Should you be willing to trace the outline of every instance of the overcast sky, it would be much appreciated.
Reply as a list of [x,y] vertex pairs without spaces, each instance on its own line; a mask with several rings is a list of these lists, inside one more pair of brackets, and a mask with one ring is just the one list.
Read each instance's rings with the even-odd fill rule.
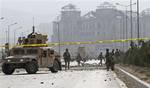
[[[40,24],[38,23],[45,23],[49,22],[50,23],[56,18],[59,13],[60,15],[61,7],[70,3],[71,3],[77,6],[78,9],[81,10],[82,14],[84,14],[92,10],[94,10],[103,2],[108,1],[106,2],[111,2],[115,4],[115,3],[119,3],[123,4],[128,5],[130,0],[0,0],[1,5],[0,13],[1,11],[0,17],[5,17],[5,21],[1,22],[2,26],[1,24],[2,28],[0,30],[2,36],[0,39],[4,39],[5,35],[4,30],[6,30],[8,25],[14,22],[18,22],[18,25],[15,26],[11,28],[14,29],[18,27],[23,26],[24,28],[20,31],[23,31],[25,33],[24,31],[30,30],[30,29],[32,25],[32,18],[34,15],[35,19],[35,24],[38,25]],[[140,2],[140,10],[143,10],[147,8],[150,8],[150,0],[139,0]],[[118,6],[117,8],[120,9],[125,9],[123,8]],[[52,29],[51,28],[50,33],[52,33]],[[136,2],[136,0],[133,0],[133,2]],[[132,8],[136,9],[135,6]]]
[[[89,11],[92,10],[96,9],[97,6],[101,3],[105,1],[111,2],[115,4],[115,3],[119,2],[119,3],[127,5],[127,3],[128,5],[130,0],[2,0],[2,7],[4,12],[9,9],[9,10],[13,10],[19,13],[29,13],[27,14],[33,16],[37,17],[39,16],[43,17],[44,16],[48,19],[43,18],[43,20],[40,19],[41,22],[48,22],[54,20],[56,17],[56,15],[60,14],[61,7],[69,3],[75,4],[77,7],[78,8],[82,11],[82,14],[84,14]],[[150,6],[150,0],[140,0],[141,6],[141,10],[146,9],[144,8],[149,8]],[[133,2],[136,2],[136,0],[133,0]],[[120,7],[119,7],[117,8],[124,9]]]

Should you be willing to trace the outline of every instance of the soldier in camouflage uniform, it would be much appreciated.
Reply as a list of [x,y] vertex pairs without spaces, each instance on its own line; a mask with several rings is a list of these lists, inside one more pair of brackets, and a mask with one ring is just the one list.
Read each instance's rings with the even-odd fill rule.
[[114,49],[113,49],[110,55],[111,63],[111,69],[113,72],[115,64],[115,59],[114,61],[115,56]]
[[106,56],[105,54],[106,62],[106,67],[107,71],[109,71],[110,63],[111,65],[110,60],[110,56],[109,49],[106,49]]
[[120,62],[120,51],[117,49],[116,48],[115,55],[115,61]]
[[16,44],[21,45],[22,43],[22,37],[19,37],[18,39],[18,43]]
[[111,53],[109,53],[109,49],[106,49],[106,56],[105,54],[106,62],[106,67],[108,72],[111,67],[111,70],[114,70],[114,58],[113,60],[114,56],[113,58],[114,54],[114,50],[113,49]]
[[70,54],[68,50],[67,48],[63,55],[65,63],[65,70],[67,70],[67,68],[70,69],[70,61],[71,59]]
[[115,55],[115,50],[113,48],[111,54],[114,55]]
[[102,60],[104,59],[103,54],[102,52],[101,52],[98,57],[98,60],[100,60],[99,66],[100,64],[102,67]]
[[82,59],[81,55],[79,54],[81,53],[78,53],[76,59],[76,60],[78,64],[78,66],[80,66]]

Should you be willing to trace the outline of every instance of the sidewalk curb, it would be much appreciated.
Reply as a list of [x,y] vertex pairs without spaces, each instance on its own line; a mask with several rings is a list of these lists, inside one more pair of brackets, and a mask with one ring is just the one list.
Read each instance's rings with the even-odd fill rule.
[[150,88],[150,84],[149,84],[145,82],[133,75],[127,72],[119,67],[116,67],[116,68],[120,73],[120,75],[123,75],[126,79],[128,82],[129,83],[130,83],[134,86],[131,88]]

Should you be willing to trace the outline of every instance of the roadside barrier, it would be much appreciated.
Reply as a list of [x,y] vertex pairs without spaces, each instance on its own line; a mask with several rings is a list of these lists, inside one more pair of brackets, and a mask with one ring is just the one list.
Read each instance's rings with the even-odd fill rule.
[[122,79],[126,79],[126,83],[127,82],[131,84],[132,84],[133,87],[131,88],[150,88],[150,84],[149,84],[145,82],[133,75],[127,72],[119,67],[116,67],[116,69],[117,69],[119,73],[117,73],[121,78]]

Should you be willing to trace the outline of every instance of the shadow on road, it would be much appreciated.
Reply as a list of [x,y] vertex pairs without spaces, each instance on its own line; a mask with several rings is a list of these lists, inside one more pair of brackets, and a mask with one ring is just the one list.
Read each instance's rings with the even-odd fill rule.
[[[19,72],[20,73],[15,73],[10,75],[10,76],[13,75],[33,75],[46,74],[50,74],[47,72],[42,72],[34,74],[31,74]],[[7,75],[6,75],[2,72],[0,72],[1,73],[2,73],[0,76],[9,76]]]

